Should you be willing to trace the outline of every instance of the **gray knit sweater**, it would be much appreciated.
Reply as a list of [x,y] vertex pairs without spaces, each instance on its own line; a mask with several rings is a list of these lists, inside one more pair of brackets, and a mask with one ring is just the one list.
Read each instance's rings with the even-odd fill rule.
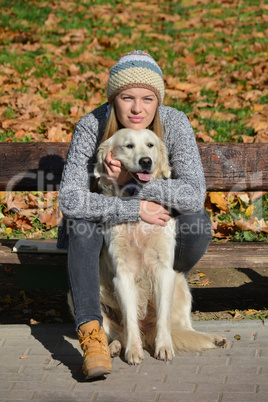
[[65,218],[85,219],[94,222],[101,222],[119,223],[139,220],[139,208],[141,198],[167,205],[181,213],[193,213],[202,209],[205,199],[206,188],[203,170],[192,127],[184,113],[173,108],[165,106],[159,106],[160,118],[164,128],[164,139],[167,149],[172,172],[171,178],[167,180],[159,179],[148,183],[133,197],[109,197],[99,194],[90,192],[89,188],[93,175],[93,171],[97,150],[104,132],[107,119],[107,102],[81,119],[76,126],[68,154],[61,181],[59,199],[61,210]]

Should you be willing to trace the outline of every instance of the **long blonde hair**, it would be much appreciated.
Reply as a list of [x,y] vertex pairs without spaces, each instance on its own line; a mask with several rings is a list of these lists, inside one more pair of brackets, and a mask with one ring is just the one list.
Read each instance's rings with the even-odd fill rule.
[[[113,101],[110,105],[110,111],[105,130],[104,135],[101,141],[102,142],[103,142],[111,137],[115,132],[119,130],[119,123],[117,118],[114,103]],[[154,132],[162,141],[163,139],[163,129],[162,124],[160,118],[158,107],[157,106],[156,112],[154,118],[152,122],[148,128]]]

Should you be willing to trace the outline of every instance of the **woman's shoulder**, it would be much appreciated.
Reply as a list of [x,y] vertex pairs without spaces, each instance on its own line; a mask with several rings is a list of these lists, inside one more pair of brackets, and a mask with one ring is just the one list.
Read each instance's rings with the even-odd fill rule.
[[164,127],[164,128],[166,135],[178,135],[178,133],[184,134],[188,134],[192,135],[192,128],[190,122],[188,118],[184,112],[169,106],[165,106],[161,105],[159,108],[160,119]]
[[167,106],[161,105],[159,108],[160,119],[163,120],[164,124],[168,119],[179,119],[183,120],[183,119],[187,118],[184,112],[169,106]]
[[108,104],[105,103],[91,112],[82,117],[78,122],[75,127],[74,133],[72,137],[71,148],[76,147],[85,150],[93,145],[95,148],[95,144],[99,141],[103,134],[105,129],[107,118],[106,116],[107,112],[107,108]]
[[95,109],[81,118],[78,123],[77,122],[76,128],[82,127],[86,128],[90,126],[92,126],[92,128],[98,128],[106,125],[107,117],[109,105],[108,103],[104,103],[104,104]]

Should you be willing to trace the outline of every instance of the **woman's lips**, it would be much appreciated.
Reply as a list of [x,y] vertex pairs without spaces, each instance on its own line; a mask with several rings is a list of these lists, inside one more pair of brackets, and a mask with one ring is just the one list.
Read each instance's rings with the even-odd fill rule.
[[144,119],[144,117],[139,117],[129,116],[130,121],[134,123],[141,123]]

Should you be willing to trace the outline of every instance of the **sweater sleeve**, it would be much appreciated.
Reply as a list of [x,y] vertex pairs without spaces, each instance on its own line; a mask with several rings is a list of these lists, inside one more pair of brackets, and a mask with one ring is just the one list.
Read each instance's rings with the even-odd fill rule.
[[106,222],[115,223],[133,221],[139,221],[139,216],[140,200],[136,198],[124,197],[110,197],[100,194],[90,192],[90,183],[93,178],[94,158],[100,139],[100,123],[101,119],[96,119],[96,114],[91,113],[82,118],[76,127],[72,140],[64,168],[60,187],[59,198],[60,208],[65,218],[85,219],[94,222]]
[[203,169],[200,156],[193,131],[189,121],[184,113],[173,108],[162,106],[162,111],[160,107],[160,116],[165,129],[165,142],[168,150],[169,160],[172,170],[172,174],[171,179],[165,180],[161,179],[150,182],[144,186],[138,194],[139,198],[154,201],[174,209],[181,213],[194,213],[202,209],[205,201],[206,187]]

